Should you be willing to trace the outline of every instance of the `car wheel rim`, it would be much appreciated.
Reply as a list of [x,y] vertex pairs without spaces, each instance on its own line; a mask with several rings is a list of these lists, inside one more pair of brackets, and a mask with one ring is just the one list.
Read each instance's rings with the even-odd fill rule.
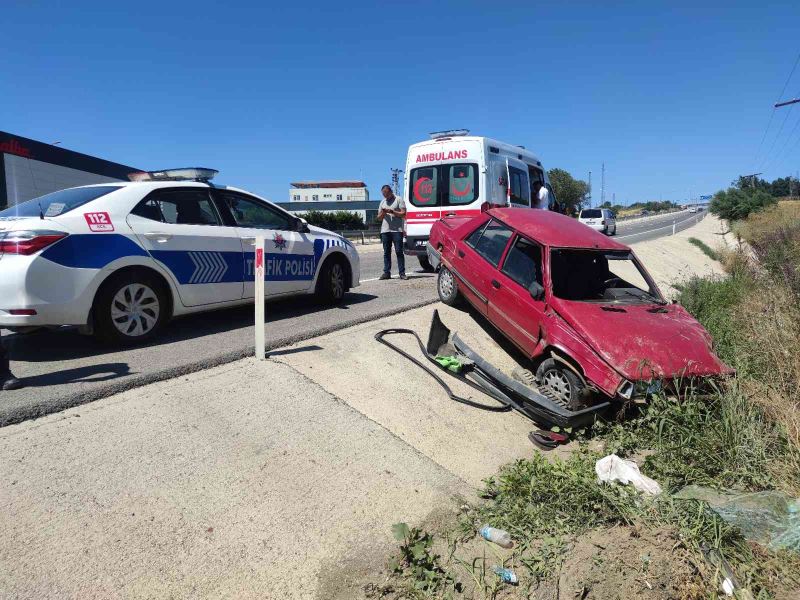
[[337,263],[333,265],[331,272],[331,288],[334,298],[341,298],[344,294],[344,273],[340,264]]
[[439,287],[440,293],[443,297],[448,298],[452,295],[453,291],[453,285],[454,285],[452,273],[448,270],[444,269],[440,271],[439,282]]
[[543,377],[543,384],[556,396],[557,400],[565,403],[570,401],[571,397],[571,386],[565,374],[557,370],[548,370]]
[[160,313],[160,303],[154,291],[148,286],[138,283],[134,283],[122,287],[113,298],[111,305],[111,318],[116,329],[126,337],[139,337],[152,331],[156,324]]

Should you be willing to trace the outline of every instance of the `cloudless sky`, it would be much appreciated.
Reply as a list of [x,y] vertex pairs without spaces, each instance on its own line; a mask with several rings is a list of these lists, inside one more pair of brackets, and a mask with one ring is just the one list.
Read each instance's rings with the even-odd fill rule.
[[[0,129],[144,169],[198,165],[220,169],[219,182],[242,187],[275,201],[287,201],[289,182],[299,180],[364,178],[376,199],[391,167],[404,167],[407,147],[432,131],[462,127],[534,150],[547,168],[560,167],[585,180],[591,169],[595,203],[599,201],[601,162],[606,166],[606,199],[619,203],[713,193],[741,174],[761,171],[770,179],[800,170],[800,105],[775,111],[765,142],[761,144],[774,104],[800,52],[800,6],[795,2],[426,2],[118,2],[5,0],[0,7]],[[800,97],[800,66],[783,96]]]

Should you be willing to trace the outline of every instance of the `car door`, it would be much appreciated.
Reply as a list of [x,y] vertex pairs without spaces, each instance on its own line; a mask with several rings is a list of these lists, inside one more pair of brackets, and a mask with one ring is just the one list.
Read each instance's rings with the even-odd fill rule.
[[488,305],[496,268],[502,257],[508,242],[512,235],[512,230],[497,220],[493,219],[462,240],[457,243],[455,265],[465,286],[461,286],[461,291],[466,294],[481,313],[488,316]]
[[172,277],[182,303],[190,307],[240,300],[242,296],[242,246],[235,228],[225,225],[210,196],[208,188],[196,187],[158,189],[146,196],[127,217],[127,222],[144,248]]
[[317,266],[313,235],[297,231],[298,220],[280,209],[260,199],[239,192],[218,189],[213,192],[221,210],[227,211],[235,224],[242,243],[244,272],[243,298],[254,298],[254,268],[256,236],[265,236],[265,295],[276,296],[304,292],[310,288]]
[[511,244],[500,268],[495,275],[488,305],[489,319],[508,336],[516,345],[530,356],[534,354],[539,338],[540,325],[544,316],[544,295],[538,300],[533,298],[529,289],[534,280],[543,286],[542,249],[538,244],[518,235]]

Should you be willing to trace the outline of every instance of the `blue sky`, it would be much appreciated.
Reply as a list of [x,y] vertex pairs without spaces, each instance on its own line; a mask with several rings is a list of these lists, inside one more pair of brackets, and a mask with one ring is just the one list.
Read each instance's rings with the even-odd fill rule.
[[[220,168],[220,182],[246,188],[276,201],[287,201],[290,180],[365,178],[375,199],[392,166],[403,168],[407,146],[436,130],[461,127],[533,149],[548,168],[561,167],[584,179],[591,169],[595,201],[599,200],[601,162],[606,164],[606,198],[623,203],[660,198],[679,200],[720,190],[739,174],[763,171],[769,179],[800,170],[800,105],[776,112],[764,143],[760,145],[774,104],[800,51],[797,2],[601,2],[351,2],[329,3],[200,2],[122,3],[76,1],[69,3],[5,0],[0,41],[0,129],[145,169],[198,165]],[[800,97],[800,66],[784,96]]]

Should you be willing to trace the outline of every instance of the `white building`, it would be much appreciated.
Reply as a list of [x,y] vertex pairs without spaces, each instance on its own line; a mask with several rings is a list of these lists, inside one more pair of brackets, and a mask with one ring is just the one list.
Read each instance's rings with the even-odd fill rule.
[[369,202],[369,194],[366,184],[360,181],[310,181],[291,183],[288,202],[292,203],[301,202]]

